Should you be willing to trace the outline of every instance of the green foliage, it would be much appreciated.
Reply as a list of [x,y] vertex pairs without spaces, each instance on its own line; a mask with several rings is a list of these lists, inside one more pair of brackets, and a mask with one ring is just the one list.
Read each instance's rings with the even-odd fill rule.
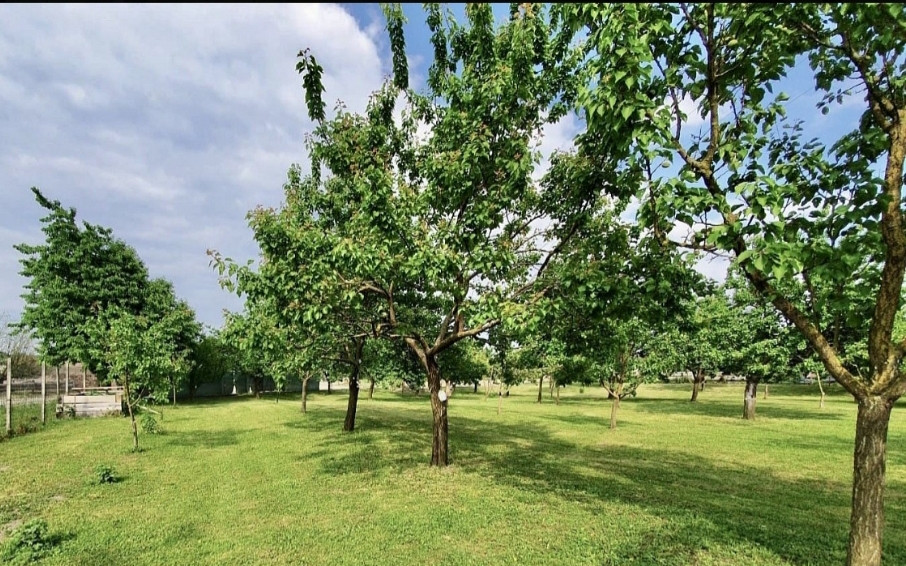
[[113,467],[107,464],[99,464],[94,469],[94,483],[101,484],[115,483],[121,480]]
[[9,538],[3,545],[0,556],[6,564],[11,566],[31,564],[51,554],[59,542],[59,537],[50,534],[45,519],[32,519],[25,522],[12,532]]
[[68,360],[85,362],[91,371],[105,378],[103,363],[92,355],[86,324],[96,318],[99,311],[115,307],[135,314],[141,310],[148,282],[147,271],[133,248],[114,238],[109,229],[84,222],[79,226],[76,221],[76,209],[64,209],[60,202],[47,199],[37,188],[32,188],[38,203],[49,214],[41,219],[46,242],[38,245],[21,244],[14,247],[23,255],[21,275],[27,279],[24,310],[20,324],[33,332],[40,345],[39,353],[48,363],[57,364]]
[[156,418],[151,413],[143,413],[140,419],[140,426],[143,433],[150,434],[163,434],[163,430],[160,426]]

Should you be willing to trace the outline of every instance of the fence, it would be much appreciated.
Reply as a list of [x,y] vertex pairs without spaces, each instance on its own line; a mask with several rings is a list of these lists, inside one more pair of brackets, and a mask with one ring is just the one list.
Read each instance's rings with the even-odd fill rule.
[[0,398],[0,407],[5,418],[2,436],[10,436],[14,434],[22,434],[36,429],[47,422],[47,418],[53,418],[57,403],[57,396],[54,394],[59,386],[59,382],[48,382],[47,365],[41,364],[41,377],[14,378],[12,370],[12,358],[6,358],[5,379],[3,385],[3,394]]

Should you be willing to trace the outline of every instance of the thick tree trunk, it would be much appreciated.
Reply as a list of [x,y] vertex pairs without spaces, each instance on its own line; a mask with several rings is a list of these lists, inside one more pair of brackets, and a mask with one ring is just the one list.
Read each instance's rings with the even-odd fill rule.
[[428,382],[431,399],[433,421],[431,466],[445,467],[449,464],[448,447],[448,425],[446,393],[440,388],[440,369],[435,358],[431,356],[425,356],[425,363],[428,375]]
[[137,427],[135,417],[133,410],[133,402],[131,396],[128,377],[124,378],[124,389],[126,396],[126,402],[127,408],[130,418],[133,437],[133,451],[137,452],[139,449]]
[[886,448],[888,425],[893,402],[879,396],[871,396],[858,400],[858,408],[854,455],[854,468],[850,533],[847,558],[847,566],[877,566],[881,564],[884,517],[883,499],[885,483]]
[[756,412],[757,387],[758,383],[757,381],[748,381],[747,379],[745,389],[743,418],[747,420],[754,420]]
[[349,394],[346,414],[343,427],[343,431],[350,432],[354,430],[355,426],[355,422],[359,389],[358,378],[352,378],[351,376],[349,383]]
[[693,377],[693,389],[691,398],[690,402],[696,402],[698,397],[699,393],[703,387],[704,383],[704,373],[700,368]]
[[302,385],[302,405],[301,410],[303,414],[307,413],[307,394],[308,384],[310,376],[306,375],[303,380]]
[[359,384],[362,354],[364,343],[364,339],[356,339],[351,349],[352,357],[352,366],[349,381],[349,393],[346,416],[343,427],[343,431],[348,432],[354,431],[359,390]]
[[537,403],[542,403],[543,380],[543,379],[543,375],[539,377],[539,386],[537,399]]

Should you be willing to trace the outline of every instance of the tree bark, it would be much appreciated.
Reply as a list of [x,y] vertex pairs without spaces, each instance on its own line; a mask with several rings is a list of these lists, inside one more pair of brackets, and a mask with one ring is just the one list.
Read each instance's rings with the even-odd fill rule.
[[126,403],[128,412],[130,417],[133,436],[133,451],[137,453],[139,449],[137,427],[135,417],[133,410],[133,404],[130,390],[128,377],[124,377],[124,389],[126,396]]
[[755,420],[756,409],[757,389],[758,382],[747,380],[745,388],[744,407],[743,418],[747,420]]
[[425,355],[425,364],[428,376],[428,383],[430,392],[433,418],[432,445],[432,455],[430,465],[441,467],[449,466],[448,445],[448,423],[446,394],[442,395],[445,399],[441,399],[440,376],[440,370],[434,355]]
[[610,429],[612,430],[616,429],[617,421],[617,414],[619,409],[622,393],[623,395],[623,380],[621,376],[615,392],[609,388],[608,391],[612,399],[612,403],[610,423]]
[[353,344],[351,360],[352,366],[349,381],[349,394],[346,415],[342,431],[349,432],[354,431],[359,390],[359,383],[362,355],[362,351],[364,344],[364,339],[355,339]]
[[542,403],[543,380],[544,376],[542,374],[539,378],[539,386],[537,399],[537,403]]
[[766,384],[764,388],[763,400],[764,399],[768,399],[769,397],[769,384]]
[[303,414],[307,413],[307,392],[308,384],[310,377],[309,375],[306,375],[303,380],[302,385],[302,405],[301,409]]
[[697,402],[698,395],[700,391],[703,387],[704,376],[704,372],[700,369],[694,374],[693,379],[693,389],[691,398],[690,402]]
[[820,394],[819,408],[825,408],[825,392],[823,388],[823,384],[819,375],[817,379],[819,388]]
[[371,400],[373,399],[374,389],[375,391],[375,381],[374,377],[371,377],[370,381],[369,394],[368,399]]
[[473,383],[473,393],[477,393],[478,386],[478,382],[476,381],[474,382]]
[[884,517],[883,499],[885,486],[886,446],[889,420],[893,402],[880,396],[870,396],[858,400],[858,407],[854,455],[854,468],[850,535],[846,565],[851,566],[877,566],[881,564]]

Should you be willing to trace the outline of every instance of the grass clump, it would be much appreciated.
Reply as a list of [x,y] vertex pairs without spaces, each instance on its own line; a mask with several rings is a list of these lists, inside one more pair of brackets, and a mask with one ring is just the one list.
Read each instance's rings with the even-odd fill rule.
[[2,563],[11,566],[30,564],[37,560],[41,559],[53,552],[59,541],[59,537],[50,534],[47,523],[42,519],[31,519],[15,529],[0,550],[0,556]]

